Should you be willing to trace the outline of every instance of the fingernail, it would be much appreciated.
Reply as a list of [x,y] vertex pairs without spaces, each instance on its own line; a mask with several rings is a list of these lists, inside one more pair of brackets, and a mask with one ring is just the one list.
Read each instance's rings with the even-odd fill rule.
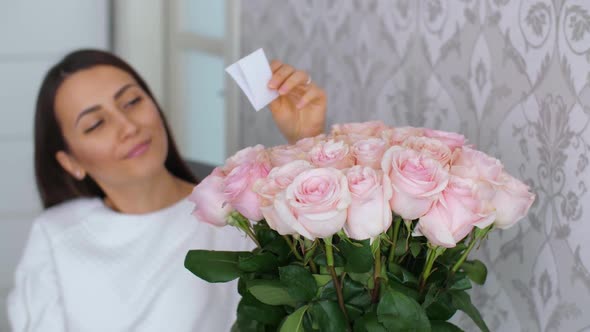
[[300,109],[305,105],[303,101],[301,101],[297,103],[296,106],[297,109]]
[[284,87],[281,87],[278,91],[281,95],[286,93],[287,91],[288,90]]
[[276,84],[275,82],[271,80],[268,84],[268,87],[272,89],[275,89],[276,88]]

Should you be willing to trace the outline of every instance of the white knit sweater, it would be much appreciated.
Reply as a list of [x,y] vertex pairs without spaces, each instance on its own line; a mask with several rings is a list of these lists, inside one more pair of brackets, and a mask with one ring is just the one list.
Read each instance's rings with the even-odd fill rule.
[[100,199],[77,199],[47,210],[34,222],[28,243],[15,275],[15,286],[8,299],[9,318],[14,331],[72,331],[76,332],[159,331],[229,331],[234,320],[237,303],[239,299],[235,282],[224,284],[209,284],[194,276],[182,266],[188,249],[251,250],[252,244],[238,230],[230,227],[218,228],[199,222],[191,214],[193,204],[185,200],[156,212],[140,215],[120,214],[106,207]]

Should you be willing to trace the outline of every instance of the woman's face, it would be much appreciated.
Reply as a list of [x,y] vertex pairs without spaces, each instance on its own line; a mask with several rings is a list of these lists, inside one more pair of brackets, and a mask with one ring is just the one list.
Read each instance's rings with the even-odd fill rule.
[[66,78],[58,90],[55,101],[56,116],[69,149],[57,153],[56,157],[64,169],[81,180],[87,173],[102,187],[129,185],[148,178],[164,170],[164,164],[168,145],[166,132],[156,104],[137,83],[132,76],[124,71],[112,66],[101,65],[77,72]]

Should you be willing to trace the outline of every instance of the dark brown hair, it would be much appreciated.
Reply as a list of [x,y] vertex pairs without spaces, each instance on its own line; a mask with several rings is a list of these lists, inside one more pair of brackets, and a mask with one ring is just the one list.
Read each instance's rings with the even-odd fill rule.
[[168,143],[168,151],[164,166],[173,174],[182,179],[194,183],[198,182],[181,157],[172,136],[165,117],[146,83],[132,67],[123,60],[108,52],[97,50],[78,50],[67,55],[48,71],[41,85],[37,99],[34,125],[35,141],[34,158],[36,182],[44,207],[47,208],[78,197],[105,197],[104,193],[94,180],[88,176],[82,182],[76,179],[63,169],[56,159],[56,153],[61,150],[68,151],[68,147],[56,118],[55,105],[56,92],[67,77],[79,71],[101,65],[113,66],[126,72],[132,76],[143,90],[153,99],[157,106],[167,133]]

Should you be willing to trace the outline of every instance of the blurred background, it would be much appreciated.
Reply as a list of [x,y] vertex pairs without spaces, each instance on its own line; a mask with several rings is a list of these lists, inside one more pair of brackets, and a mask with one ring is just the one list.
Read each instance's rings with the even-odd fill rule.
[[[50,2],[0,0],[0,156],[0,331],[8,330],[4,300],[12,284],[12,273],[21,254],[32,219],[42,211],[34,184],[32,156],[32,131],[34,103],[41,78],[50,65],[71,50],[87,46],[110,50],[128,60],[147,80],[168,117],[183,154],[187,159],[216,166],[239,148],[260,143],[267,145],[285,144],[267,111],[256,113],[223,70],[226,66],[262,46],[270,58],[277,58],[310,72],[315,82],[326,88],[329,98],[328,124],[358,121],[381,120],[392,126],[424,126],[464,133],[475,147],[501,159],[509,172],[529,184],[538,197],[528,217],[511,230],[494,233],[476,255],[488,265],[489,273],[485,286],[473,289],[474,301],[493,331],[590,331],[590,254],[588,213],[590,201],[588,194],[590,145],[590,0],[288,0],[215,0],[54,0]],[[458,316],[455,321],[468,331],[477,330],[468,319]]]

